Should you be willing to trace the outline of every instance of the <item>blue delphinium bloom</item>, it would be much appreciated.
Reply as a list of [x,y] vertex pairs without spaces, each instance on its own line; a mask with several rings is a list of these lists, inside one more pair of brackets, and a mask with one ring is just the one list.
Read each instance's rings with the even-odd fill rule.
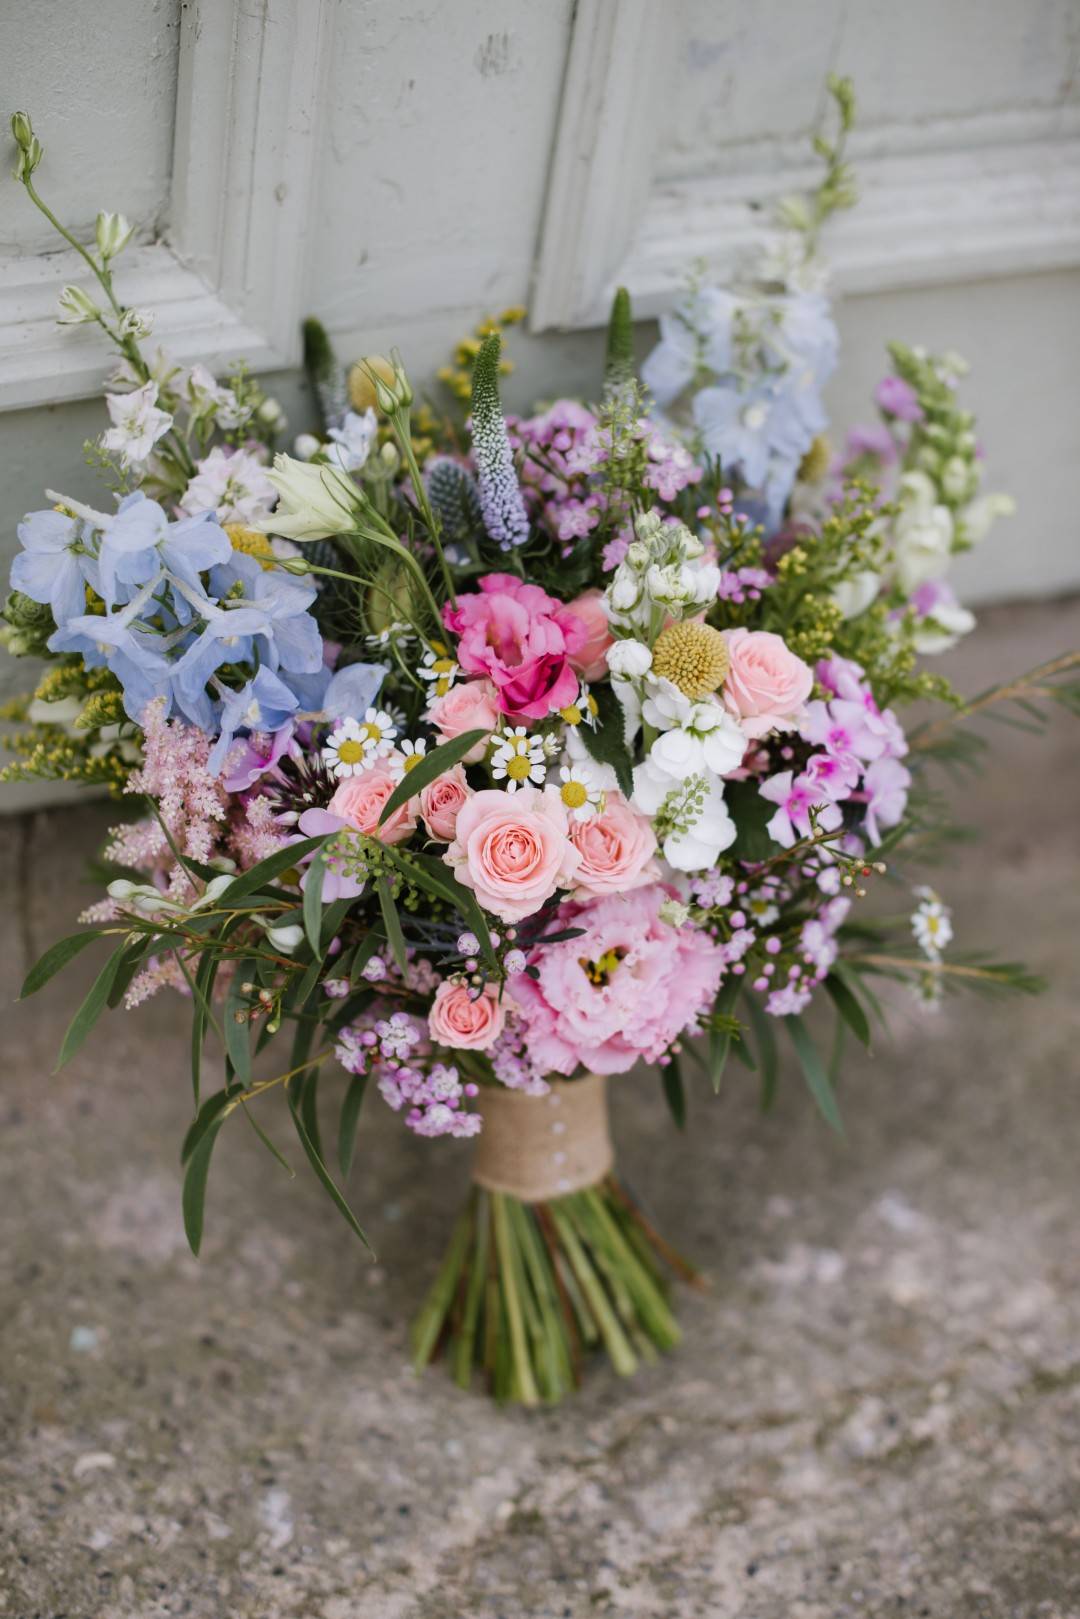
[[86,585],[97,591],[99,583],[97,563],[89,549],[87,525],[82,521],[57,510],[41,510],[27,515],[16,529],[23,550],[14,559],[11,570],[11,586],[36,602],[49,605],[55,622],[59,627],[86,610]]
[[211,572],[211,589],[220,600],[238,601],[262,614],[265,626],[257,633],[263,638],[262,659],[272,668],[281,668],[297,674],[313,674],[322,666],[322,639],[314,619],[307,610],[318,597],[314,583],[262,567],[256,559],[244,553],[232,551],[228,561]]
[[732,324],[740,303],[737,297],[721,288],[707,287],[692,291],[674,310],[660,316],[660,340],[647,357],[641,371],[642,380],[658,405],[665,407],[672,403],[704,369],[715,375],[723,375],[730,369],[732,352]]
[[212,774],[219,773],[234,738],[242,731],[274,732],[295,712],[299,706],[296,696],[282,680],[269,669],[262,667],[239,691],[224,691],[219,720],[219,736],[208,758],[208,767]]
[[[227,560],[233,552],[229,538],[210,512],[170,523],[161,505],[138,492],[124,498],[115,514],[103,529],[99,550],[100,592],[108,609],[166,571],[198,595],[203,595],[199,574]],[[178,603],[181,619],[186,610]]]

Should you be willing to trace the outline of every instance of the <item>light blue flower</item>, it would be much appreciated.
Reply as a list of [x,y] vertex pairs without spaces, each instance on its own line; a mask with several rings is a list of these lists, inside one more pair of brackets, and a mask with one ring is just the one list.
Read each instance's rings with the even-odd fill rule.
[[164,655],[163,638],[154,635],[137,622],[134,611],[126,609],[110,615],[86,614],[71,618],[48,641],[49,651],[79,653],[88,667],[108,666],[122,684],[125,710],[131,719],[138,721],[152,698],[166,696],[172,705],[175,668]]
[[220,733],[208,759],[208,767],[212,774],[219,773],[235,736],[242,731],[274,732],[298,709],[297,697],[276,674],[263,666],[241,690],[224,693],[219,721]]
[[[101,594],[110,611],[122,593],[125,597],[168,571],[198,599],[205,595],[199,575],[232,556],[230,539],[209,512],[171,524],[161,506],[137,491],[123,499],[117,512],[103,529],[99,549]],[[191,600],[175,592],[178,617],[190,616]]]
[[314,674],[322,665],[322,639],[315,620],[307,610],[318,597],[315,585],[262,566],[253,557],[234,551],[226,564],[215,568],[211,575],[211,586],[217,597],[240,601],[231,594],[239,584],[243,589],[243,607],[250,607],[263,614],[264,626],[258,633],[264,638],[263,660],[272,668],[280,668],[299,674]]
[[16,531],[24,550],[13,559],[10,585],[36,602],[49,605],[58,628],[73,617],[86,613],[86,584],[97,592],[99,584],[97,564],[87,550],[86,525],[81,521],[54,510],[42,510],[28,514]]
[[381,664],[355,663],[333,673],[325,666],[313,675],[283,674],[283,679],[296,694],[302,711],[332,720],[349,717],[359,720],[373,703],[389,669]]
[[703,368],[718,377],[730,370],[732,350],[732,327],[740,300],[721,288],[709,287],[693,292],[683,299],[675,310],[660,316],[660,341],[648,355],[642,366],[642,380],[660,407],[670,404],[688,387]]

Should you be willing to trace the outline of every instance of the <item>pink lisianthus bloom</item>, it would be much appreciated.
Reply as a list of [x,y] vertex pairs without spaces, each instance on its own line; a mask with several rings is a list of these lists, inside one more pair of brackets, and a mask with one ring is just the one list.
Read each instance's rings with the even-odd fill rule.
[[800,720],[813,686],[813,672],[805,662],[792,653],[779,635],[766,631],[753,631],[741,627],[724,632],[730,661],[721,694],[725,706],[739,721],[746,735],[754,740],[777,730],[791,730]]
[[842,813],[838,805],[827,798],[822,789],[802,776],[796,778],[790,770],[778,773],[759,786],[761,796],[779,806],[767,824],[767,830],[774,841],[789,848],[800,839],[811,835],[810,809],[817,808],[819,829],[832,832],[842,825]]
[[571,820],[568,833],[581,858],[574,884],[576,895],[594,898],[625,892],[657,881],[660,874],[654,859],[658,843],[650,821],[631,807],[619,791],[607,792],[603,812],[582,821]]
[[418,795],[420,815],[431,837],[448,844],[454,838],[458,814],[472,793],[461,765],[457,764],[423,788]]
[[524,583],[511,574],[489,574],[480,579],[480,592],[459,596],[456,609],[448,604],[443,609],[446,627],[458,637],[457,660],[465,672],[489,676],[497,689],[500,711],[524,719],[541,719],[572,703],[578,692],[578,678],[569,660],[584,648],[588,635],[587,627],[577,615],[538,586]]
[[438,985],[428,1017],[429,1030],[433,1040],[442,1045],[461,1050],[486,1050],[497,1040],[505,1025],[505,1011],[496,985],[487,984],[478,995],[472,994],[464,980],[445,980]]
[[865,829],[871,843],[876,847],[881,841],[881,829],[897,825],[904,815],[911,779],[911,773],[893,757],[876,759],[866,770],[863,785],[866,796],[866,810]]
[[599,680],[607,674],[606,651],[614,643],[609,622],[603,607],[603,592],[598,587],[584,592],[569,604],[568,611],[574,614],[585,626],[586,638],[580,649],[569,658],[570,665],[583,679],[590,682]]
[[458,813],[454,840],[443,856],[463,885],[472,889],[483,908],[509,923],[533,915],[559,887],[570,887],[582,858],[568,836],[568,815],[557,791],[525,785],[512,795],[498,790],[483,790],[472,795]]
[[[501,715],[497,690],[493,682],[487,679],[469,681],[456,685],[431,704],[428,714],[430,721],[440,732],[442,741],[452,740],[470,730],[479,729],[494,731],[500,723]],[[479,742],[465,756],[465,763],[475,763],[484,757],[486,742]]]
[[713,1002],[724,968],[721,951],[706,933],[689,925],[677,929],[660,919],[659,908],[670,892],[659,884],[580,904],[571,901],[559,908],[558,925],[584,929],[580,936],[533,951],[538,979],[522,973],[511,981],[509,991],[517,1003],[518,1023],[535,1071],[569,1075],[580,1065],[592,1073],[624,1073],[640,1058],[654,1062]]

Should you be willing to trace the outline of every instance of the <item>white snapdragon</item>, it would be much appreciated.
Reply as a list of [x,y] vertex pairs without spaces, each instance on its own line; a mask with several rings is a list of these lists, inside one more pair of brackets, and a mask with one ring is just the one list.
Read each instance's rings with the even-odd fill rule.
[[938,502],[934,482],[924,473],[916,471],[905,474],[900,481],[902,506],[894,526],[894,545],[898,581],[905,594],[910,595],[920,584],[943,577],[948,570],[951,558],[954,529],[953,519],[948,507]]
[[984,539],[995,521],[1000,518],[1013,516],[1016,511],[1016,502],[1010,495],[999,493],[989,493],[978,497],[965,506],[959,514],[965,538],[972,543],[977,543]]
[[347,412],[340,428],[330,428],[327,435],[332,442],[326,450],[328,462],[348,474],[360,470],[367,461],[377,433],[377,420],[374,410],[370,408],[362,414],[351,411]]
[[911,634],[911,644],[916,652],[925,656],[938,655],[952,649],[962,637],[972,631],[976,624],[975,614],[957,602],[942,601],[935,605],[929,615],[916,623]]
[[695,871],[711,868],[722,851],[734,841],[737,830],[725,804],[722,785],[712,774],[690,774],[685,780],[673,782],[671,776],[655,766],[651,756],[634,770],[633,806],[652,819],[666,861],[676,870]]
[[873,570],[864,570],[835,584],[830,591],[831,600],[838,606],[845,621],[858,617],[877,599],[881,585],[881,575]]

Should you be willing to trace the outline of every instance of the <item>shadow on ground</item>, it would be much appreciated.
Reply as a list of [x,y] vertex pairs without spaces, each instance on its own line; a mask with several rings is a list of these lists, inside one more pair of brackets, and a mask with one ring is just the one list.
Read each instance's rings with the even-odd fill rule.
[[[502,1412],[408,1366],[404,1323],[428,1284],[467,1175],[467,1149],[414,1141],[377,1101],[368,1110],[350,1190],[380,1253],[372,1265],[307,1175],[288,1181],[238,1123],[214,1155],[203,1260],[188,1255],[181,1227],[176,1149],[189,1112],[186,1011],[176,1003],[112,1018],[69,1071],[48,1077],[76,984],[67,979],[4,1017],[0,1226],[3,1430],[0,1440],[0,1615],[142,1619],[186,1613],[216,1619],[528,1619],[617,1615],[781,1619],[921,1615],[936,1619],[1063,1618],[1080,1610],[1080,1380],[1078,1303],[1077,911],[1080,731],[1061,719],[1043,743],[1009,730],[965,807],[982,836],[933,878],[955,906],[958,943],[1023,957],[1055,981],[1041,1000],[953,1002],[933,1021],[906,1009],[874,1062],[853,1063],[842,1092],[848,1139],[831,1139],[789,1067],[775,1114],[759,1116],[750,1075],[733,1068],[720,1099],[696,1090],[687,1135],[672,1131],[653,1075],[619,1083],[616,1124],[623,1170],[668,1234],[708,1270],[712,1292],[683,1298],[684,1350],[626,1385],[599,1367],[580,1397],[555,1413]],[[8,901],[3,976],[9,1007],[26,960],[63,932],[92,891],[79,885],[109,813],[97,806],[4,822]],[[969,690],[1078,643],[1075,603],[988,613],[976,646],[947,660]]]

